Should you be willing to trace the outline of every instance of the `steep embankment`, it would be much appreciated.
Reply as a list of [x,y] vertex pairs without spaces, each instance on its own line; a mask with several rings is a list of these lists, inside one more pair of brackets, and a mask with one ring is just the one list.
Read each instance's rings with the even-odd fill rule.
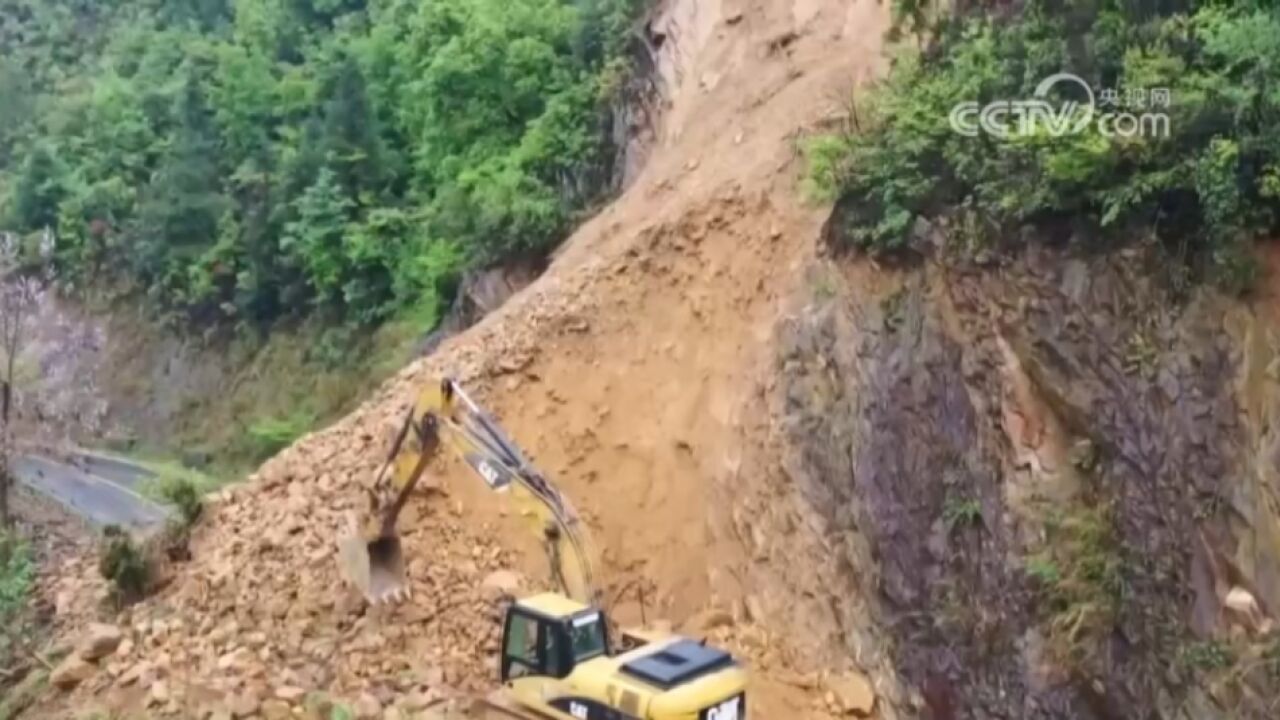
[[[148,700],[161,711],[212,703],[279,713],[314,688],[376,704],[418,702],[419,694],[488,686],[498,627],[483,581],[490,570],[516,566],[541,586],[542,570],[531,539],[495,498],[460,473],[435,472],[446,496],[421,500],[403,518],[415,599],[401,607],[365,611],[335,579],[333,537],[385,452],[388,430],[424,383],[449,372],[481,398],[586,514],[604,553],[604,575],[623,621],[636,620],[635,586],[647,587],[648,613],[696,626],[715,625],[712,635],[750,659],[757,678],[753,711],[764,717],[821,717],[828,702],[816,676],[827,636],[789,637],[795,624],[786,602],[771,606],[753,584],[761,539],[741,504],[767,472],[753,464],[753,399],[771,381],[774,327],[816,249],[824,213],[801,202],[795,141],[801,133],[837,113],[854,84],[876,74],[886,10],[871,0],[848,3],[819,0],[750,2],[673,0],[648,25],[668,103],[645,169],[621,198],[578,231],[543,278],[474,328],[401,373],[351,416],[291,447],[213,505],[195,533],[192,562],[179,569],[170,587],[125,616],[131,639],[74,697],[74,703],[126,703]],[[62,589],[95,583],[88,568]]]
[[781,328],[778,390],[767,398],[786,459],[778,484],[802,494],[822,537],[829,573],[820,577],[775,562],[759,565],[766,582],[787,581],[809,597],[810,615],[830,613],[849,651],[886,679],[898,674],[908,683],[885,694],[901,708],[920,708],[926,717],[951,718],[962,708],[977,717],[1078,718],[1270,718],[1280,693],[1276,684],[1277,530],[1274,415],[1276,396],[1275,290],[1268,286],[1248,305],[1204,289],[1187,298],[1170,295],[1155,261],[1136,251],[1088,258],[1034,245],[1019,259],[984,268],[945,260],[902,271],[872,271],[863,263],[831,263],[813,268],[823,290]]
[[[71,300],[49,290],[38,295],[30,335],[19,358],[20,391],[19,418],[26,426],[25,436],[50,449],[67,443],[169,457],[236,470],[262,456],[264,444],[278,443],[274,435],[300,434],[316,421],[338,416],[355,406],[362,395],[394,372],[393,363],[402,362],[422,338],[410,322],[390,323],[374,333],[344,333],[314,321],[278,329],[265,338],[249,333],[233,338],[224,326],[204,337],[180,333],[158,324],[154,311],[136,297],[100,303],[85,299]],[[261,438],[257,435],[274,424],[279,427]]]

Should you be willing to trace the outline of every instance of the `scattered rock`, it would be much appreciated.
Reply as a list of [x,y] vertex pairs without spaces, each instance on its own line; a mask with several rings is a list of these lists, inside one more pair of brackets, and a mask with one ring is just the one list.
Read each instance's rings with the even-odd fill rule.
[[247,649],[239,647],[219,657],[217,664],[217,668],[221,671],[226,671],[243,667],[249,660],[250,654]]
[[100,623],[91,623],[88,628],[87,635],[80,645],[79,654],[82,659],[92,662],[111,654],[116,651],[117,647],[121,644],[122,636],[121,630],[117,626]]
[[876,696],[871,684],[867,678],[860,673],[848,672],[828,680],[828,697],[829,702],[833,701],[836,708],[845,714],[850,714],[860,717],[866,717],[871,714],[875,704]]
[[86,661],[78,655],[71,655],[62,662],[52,673],[49,681],[56,687],[63,690],[70,690],[93,675],[96,669],[94,665]]
[[149,707],[155,705],[161,705],[167,703],[170,699],[170,692],[167,684],[164,681],[158,680],[151,684],[146,704]]
[[414,713],[423,709],[431,702],[431,698],[425,693],[415,691],[405,696],[401,702],[402,708],[410,713]]
[[355,703],[353,708],[356,720],[380,720],[383,708],[381,702],[373,695],[369,693],[363,693]]
[[125,670],[117,677],[117,685],[124,687],[140,680],[150,669],[150,664],[146,662],[140,662]]
[[510,570],[496,570],[485,577],[482,583],[482,588],[491,593],[503,596],[514,596],[519,592],[521,584],[520,575]]
[[296,686],[284,685],[276,688],[275,693],[275,697],[290,703],[295,703],[301,700],[306,695],[305,690]]
[[64,590],[57,593],[55,600],[55,614],[60,618],[64,618],[69,616],[74,612],[75,608],[76,593],[70,590]]
[[246,718],[256,714],[259,710],[262,704],[260,699],[252,693],[247,692],[234,695],[227,700],[227,708],[235,718]]
[[1253,594],[1243,588],[1237,586],[1231,588],[1227,594],[1223,603],[1226,610],[1234,613],[1241,623],[1251,631],[1262,634],[1269,632],[1272,626],[1270,619],[1265,616]]
[[271,699],[262,703],[260,710],[262,717],[266,720],[289,720],[292,716],[292,712],[289,703],[279,699]]

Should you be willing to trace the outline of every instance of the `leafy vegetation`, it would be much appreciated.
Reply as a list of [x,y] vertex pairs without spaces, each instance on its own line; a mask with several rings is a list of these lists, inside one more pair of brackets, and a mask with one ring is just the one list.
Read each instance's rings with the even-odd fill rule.
[[23,608],[35,577],[35,568],[28,546],[10,531],[0,531],[0,623],[8,623],[13,616]]
[[260,460],[268,458],[291,444],[309,430],[315,421],[314,416],[304,412],[296,412],[287,416],[263,418],[252,423],[248,429],[248,438],[253,456]]
[[6,687],[3,696],[0,696],[0,720],[13,720],[20,717],[46,688],[49,674],[47,670],[42,668],[27,673],[24,678],[12,686]]
[[548,251],[607,188],[612,152],[608,142],[608,107],[626,67],[624,51],[634,0],[175,0],[0,0],[0,186],[6,226],[28,233],[55,227],[57,275],[73,287],[108,278],[148,296],[174,318],[200,324],[230,320],[254,329],[310,312],[346,324],[373,325],[401,312],[432,318],[466,264]]
[[943,508],[943,520],[950,529],[980,524],[982,518],[982,510],[980,501],[975,498],[949,494]]
[[1191,668],[1210,671],[1223,669],[1231,666],[1235,660],[1231,648],[1221,641],[1213,640],[1208,640],[1190,643],[1183,647],[1179,654],[1179,661],[1185,666]]
[[187,525],[194,523],[199,517],[203,509],[202,491],[190,476],[185,474],[165,474],[157,476],[152,483],[152,487],[148,489],[148,493],[173,506],[177,511],[182,522]]
[[1052,656],[1065,667],[1086,668],[1094,664],[1099,640],[1107,635],[1115,625],[1117,611],[1125,595],[1124,567],[1107,507],[1092,507],[1052,513],[1045,520],[1045,541],[1041,550],[1027,559],[1026,572],[1040,592],[1046,639]]
[[[142,482],[139,489],[142,494],[156,501],[174,503],[176,496],[186,493],[178,487],[190,485],[199,495],[216,490],[231,480],[234,476],[230,469],[219,466],[211,468],[207,463],[201,470],[184,465],[182,461],[153,453],[135,453],[124,454],[130,461],[144,468],[152,473],[152,477]],[[203,451],[191,451],[192,460],[205,460]]]
[[44,687],[47,675],[43,668],[35,664],[34,644],[41,635],[44,622],[35,606],[30,600],[36,578],[36,566],[30,545],[14,529],[0,529],[0,666],[4,671],[0,676],[0,720],[19,717]]
[[[929,225],[941,225],[949,251],[972,254],[1026,237],[1025,228],[1039,229],[1039,235],[1105,245],[1136,239],[1153,239],[1179,262],[1240,291],[1254,280],[1249,242],[1276,231],[1280,215],[1280,12],[1273,4],[1248,1],[1181,0],[1153,3],[1124,0],[1028,0],[1012,13],[994,3],[968,3],[966,12],[929,21],[919,2],[898,0],[895,14],[905,30],[928,29],[926,48],[899,56],[885,84],[857,101],[846,133],[818,138],[808,146],[813,190],[840,202],[840,243],[876,252],[898,252],[930,241]],[[1027,133],[961,135],[949,121],[957,104],[1033,98],[1041,81],[1059,72],[1072,72],[1089,83],[1102,103],[1109,88],[1123,107],[1098,106],[1098,113],[1077,132],[1055,133],[1047,119],[1028,123]],[[1167,123],[1153,116],[1139,132],[1115,119],[1125,113],[1167,115]],[[1045,99],[1058,108],[1071,96],[1062,82]],[[1062,119],[1083,122],[1085,102]],[[1167,91],[1168,107],[1155,105],[1153,91]]]
[[99,569],[101,576],[111,582],[111,588],[117,602],[123,604],[134,602],[144,597],[151,579],[151,568],[144,552],[132,539],[126,531],[114,526],[108,526],[104,531],[104,538],[99,557]]

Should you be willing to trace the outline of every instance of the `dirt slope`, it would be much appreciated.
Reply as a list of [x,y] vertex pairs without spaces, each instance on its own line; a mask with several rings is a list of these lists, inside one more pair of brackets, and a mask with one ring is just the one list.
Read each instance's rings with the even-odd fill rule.
[[[404,370],[350,417],[288,449],[213,506],[195,535],[193,561],[182,567],[169,587],[125,618],[132,646],[103,663],[104,669],[78,689],[72,703],[147,704],[159,711],[240,703],[269,715],[302,703],[305,690],[320,689],[365,703],[412,705],[421,695],[490,685],[497,630],[492,599],[480,584],[491,570],[514,567],[540,587],[544,571],[523,528],[471,477],[436,469],[444,496],[420,502],[404,518],[415,599],[399,608],[365,612],[337,582],[331,538],[385,451],[386,434],[421,385],[444,372],[458,378],[484,402],[588,517],[604,555],[603,572],[623,620],[639,620],[633,588],[647,588],[648,614],[694,625],[708,608],[728,608],[736,622],[711,634],[751,660],[759,678],[752,707],[759,718],[821,717],[825,699],[791,644],[762,630],[788,617],[753,617],[741,579],[751,561],[730,515],[758,474],[742,461],[754,422],[744,415],[773,362],[773,331],[813,252],[826,213],[801,201],[796,141],[802,133],[834,115],[854,84],[876,73],[887,10],[873,0],[674,0],[651,24],[668,104],[648,165],[624,196],[578,231],[544,277],[478,326],[446,343],[437,354]],[[84,578],[68,577],[66,587],[83,588]]]

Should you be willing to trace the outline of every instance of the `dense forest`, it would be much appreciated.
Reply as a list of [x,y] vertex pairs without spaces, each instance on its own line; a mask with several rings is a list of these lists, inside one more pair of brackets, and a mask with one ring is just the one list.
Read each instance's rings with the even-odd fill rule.
[[[810,147],[816,189],[841,201],[841,240],[847,245],[884,253],[918,250],[931,225],[944,224],[951,251],[970,256],[1044,235],[1096,247],[1144,241],[1168,257],[1167,267],[1182,286],[1197,278],[1214,278],[1230,289],[1247,290],[1256,274],[1250,250],[1254,238],[1273,236],[1280,224],[1280,9],[1259,0],[1028,0],[1011,13],[1006,3],[963,3],[958,13],[931,17],[928,2],[896,0],[898,30],[919,33],[883,85],[854,103],[849,132],[820,139]],[[1065,70],[1078,76],[1098,93],[1091,118],[1083,97],[1070,98],[1071,83],[1055,85],[1049,101],[1079,100],[1067,124],[1083,123],[1078,132],[1056,132],[1048,119],[1006,136],[983,132],[965,136],[952,126],[952,110],[968,100],[979,106],[1010,99],[1032,99],[1041,81]],[[1113,120],[1121,113],[1158,122],[1112,128],[1100,123],[1102,113]]]
[[47,229],[57,236],[52,258],[28,252],[26,263],[53,263],[64,287],[106,283],[146,297],[169,317],[188,324],[230,323],[264,328],[283,318],[320,314],[329,322],[371,326],[398,312],[416,313],[430,324],[465,266],[545,253],[608,188],[612,157],[608,112],[626,74],[624,51],[636,0],[0,0],[0,194],[4,229],[23,234],[32,248]]

